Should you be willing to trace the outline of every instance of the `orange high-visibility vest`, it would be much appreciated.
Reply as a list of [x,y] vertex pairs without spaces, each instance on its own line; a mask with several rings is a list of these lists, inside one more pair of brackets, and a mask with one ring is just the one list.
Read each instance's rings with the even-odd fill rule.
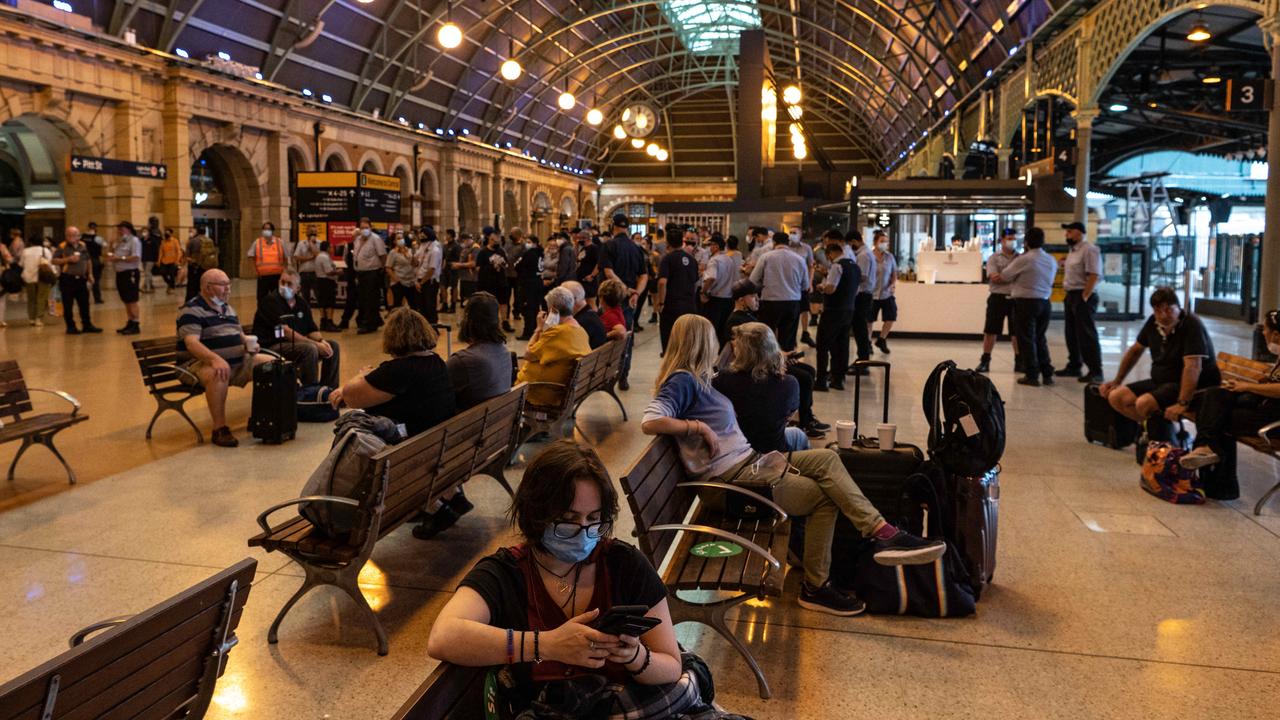
[[269,246],[264,238],[259,237],[257,241],[257,249],[254,260],[256,272],[259,277],[283,274],[285,268],[285,258],[282,240],[275,239]]

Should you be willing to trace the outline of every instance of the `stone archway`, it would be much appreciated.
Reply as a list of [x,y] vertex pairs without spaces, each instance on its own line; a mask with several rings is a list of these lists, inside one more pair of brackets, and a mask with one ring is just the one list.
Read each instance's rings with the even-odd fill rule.
[[530,232],[540,240],[545,240],[549,237],[552,227],[554,209],[550,198],[545,191],[537,191],[532,199]]
[[598,226],[599,223],[594,202],[590,197],[583,200],[582,210],[579,217],[583,220],[588,221],[594,226]]
[[567,192],[561,197],[559,211],[559,221],[556,228],[565,227],[571,227],[576,224],[578,216],[576,201],[571,193]]
[[358,166],[361,172],[377,174],[385,174],[384,167],[381,159],[378,154],[372,151],[368,151],[362,156]]
[[[400,183],[401,211],[401,223],[406,226],[414,225],[415,220],[413,216],[413,206],[415,195],[415,189],[411,180],[409,169],[407,163],[401,161],[396,163],[392,170],[392,175],[399,179]],[[421,218],[416,221],[421,225]]]
[[515,191],[511,188],[504,189],[502,200],[502,211],[504,223],[507,230],[518,228],[524,229],[524,224],[523,219],[520,214],[518,200]]
[[321,169],[326,172],[338,172],[351,170],[352,165],[351,160],[342,146],[337,144],[331,144],[324,152],[322,161],[320,165]]
[[238,147],[216,142],[197,154],[196,165],[203,163],[218,185],[226,194],[224,208],[204,209],[197,202],[193,207],[193,217],[197,225],[202,225],[218,232],[220,266],[233,277],[254,277],[252,261],[247,258],[247,253],[264,219],[264,196],[255,171],[250,161]]
[[478,234],[480,230],[480,207],[478,197],[470,184],[464,183],[459,185],[457,192],[458,218],[459,233],[468,232]]
[[[441,223],[440,214],[440,199],[438,195],[438,186],[434,173],[428,168],[424,168],[419,177],[419,185],[418,192],[421,197],[422,207],[422,223],[437,226]],[[444,228],[436,227],[437,232],[442,232]]]
[[[106,176],[69,171],[72,154],[94,155],[100,152],[81,131],[64,118],[38,113],[24,113],[8,118],[0,127],[0,149],[15,160],[14,168],[22,183],[23,201],[19,209],[25,236],[37,231],[59,240],[68,224],[83,226],[90,221],[96,221],[104,229],[127,216],[129,207],[114,208],[107,205]],[[121,217],[108,217],[109,212]],[[130,217],[136,222],[140,217]]]

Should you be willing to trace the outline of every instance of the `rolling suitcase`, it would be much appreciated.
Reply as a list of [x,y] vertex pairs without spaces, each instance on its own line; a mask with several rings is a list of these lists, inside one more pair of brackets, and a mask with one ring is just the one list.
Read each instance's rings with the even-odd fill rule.
[[1114,449],[1122,449],[1134,443],[1138,435],[1138,427],[1136,422],[1117,413],[1099,392],[1099,385],[1090,383],[1084,388],[1084,433],[1088,442],[1101,444]]
[[269,444],[280,444],[295,437],[297,428],[297,403],[298,383],[296,369],[292,362],[274,359],[253,368],[253,391],[249,430],[253,437]]
[[946,488],[950,509],[948,543],[957,550],[960,560],[966,569],[975,599],[979,599],[983,587],[992,581],[996,560],[1000,488],[999,481],[999,466],[980,477],[968,477],[947,475]]
[[[877,507],[888,522],[906,528],[910,527],[909,519],[919,511],[912,499],[907,480],[920,471],[924,463],[924,454],[918,446],[897,442],[891,450],[882,450],[874,433],[869,437],[859,432],[852,448],[840,448],[838,452],[845,466],[865,496]],[[858,360],[853,367],[884,368],[884,389],[883,422],[888,422],[891,365],[887,362]],[[859,420],[861,375],[854,375],[854,420],[860,432],[863,428]]]

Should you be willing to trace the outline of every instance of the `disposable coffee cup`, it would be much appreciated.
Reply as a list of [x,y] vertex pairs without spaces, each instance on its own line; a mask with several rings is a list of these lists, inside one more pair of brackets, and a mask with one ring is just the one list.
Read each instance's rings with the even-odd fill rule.
[[247,352],[252,353],[257,353],[260,349],[259,338],[255,335],[245,335],[244,339]]
[[882,450],[891,450],[895,447],[896,439],[896,424],[882,423],[877,425],[877,432],[879,440],[879,445]]
[[856,434],[856,423],[852,421],[837,421],[836,425],[837,441],[838,447],[848,449],[852,448]]

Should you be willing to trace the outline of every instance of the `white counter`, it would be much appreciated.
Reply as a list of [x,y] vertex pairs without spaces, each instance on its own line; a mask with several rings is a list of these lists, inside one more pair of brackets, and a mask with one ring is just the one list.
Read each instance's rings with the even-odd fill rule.
[[988,293],[988,285],[979,283],[965,284],[935,284],[911,283],[899,280],[896,286],[896,295],[899,314],[891,334],[903,333],[939,335],[981,335],[983,331]]

